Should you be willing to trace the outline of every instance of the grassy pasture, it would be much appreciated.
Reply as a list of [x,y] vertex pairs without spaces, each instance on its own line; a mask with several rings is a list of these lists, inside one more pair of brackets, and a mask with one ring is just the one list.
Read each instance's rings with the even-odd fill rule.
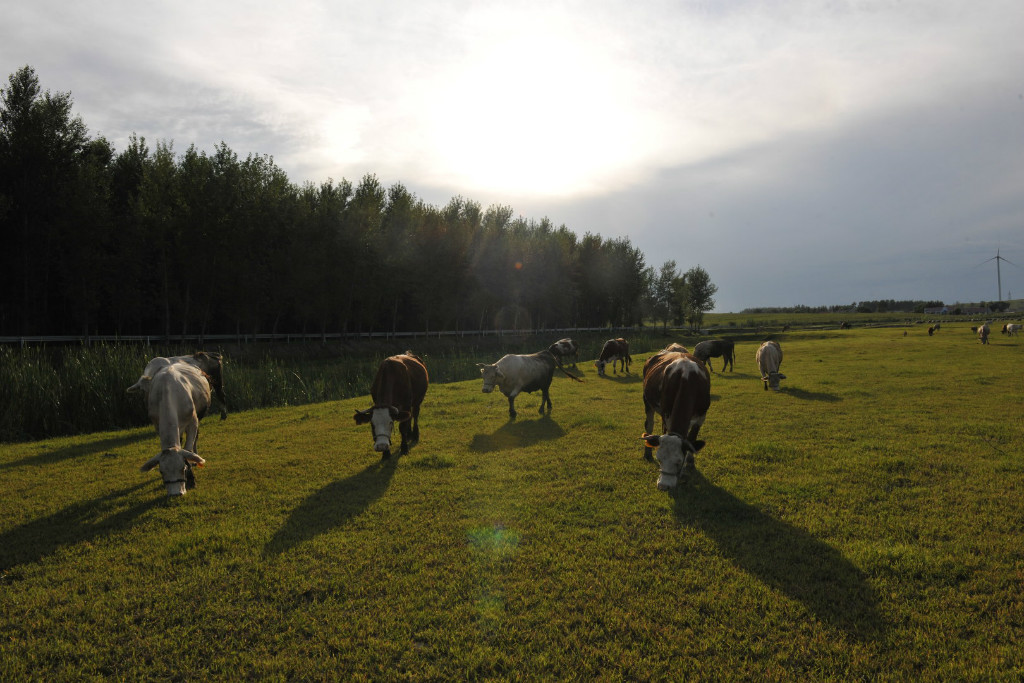
[[983,348],[963,324],[945,326],[934,338],[918,327],[779,334],[785,356],[783,392],[763,392],[754,361],[755,342],[740,341],[735,372],[712,376],[712,401],[694,478],[671,494],[656,491],[657,468],[641,459],[640,353],[630,376],[597,377],[591,362],[581,363],[582,385],[555,375],[552,416],[538,417],[539,394],[519,397],[519,421],[508,423],[505,397],[481,394],[479,380],[432,385],[423,408],[420,444],[407,456],[384,464],[372,453],[369,429],[353,426],[352,412],[369,404],[365,398],[247,411],[203,422],[199,450],[208,460],[197,489],[181,500],[166,501],[157,475],[137,469],[158,447],[150,427],[0,446],[0,680],[130,679],[559,680],[1019,680],[1024,673],[1024,454],[1020,446],[1024,422],[1024,340],[996,336]]

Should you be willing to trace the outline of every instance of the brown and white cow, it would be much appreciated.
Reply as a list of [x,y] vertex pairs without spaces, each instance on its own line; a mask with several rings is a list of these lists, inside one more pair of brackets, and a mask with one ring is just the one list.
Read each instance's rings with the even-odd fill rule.
[[[203,466],[206,461],[196,453],[199,422],[210,406],[211,396],[207,375],[189,363],[174,363],[158,369],[148,381],[147,402],[149,415],[159,435],[161,452],[146,462],[140,469],[145,473],[158,465],[168,496],[181,496],[196,485],[191,465]],[[182,436],[186,438],[182,449]]]
[[573,358],[573,365],[577,364],[579,357],[579,344],[574,340],[570,338],[563,338],[552,344],[548,347],[548,351],[555,357],[556,361],[561,365],[564,359],[569,358]]
[[735,350],[735,345],[733,341],[716,339],[699,342],[695,347],[693,355],[708,365],[709,369],[714,372],[709,359],[715,357],[723,357],[723,373],[727,366],[732,372]]
[[[644,434],[641,438],[645,443],[644,458],[650,460],[653,447],[658,449],[657,458],[660,465],[660,474],[657,485],[661,491],[675,487],[685,470],[694,468],[694,454],[704,446],[706,442],[696,439],[710,405],[710,376],[703,362],[687,352],[664,350],[646,360],[643,370],[643,397],[645,412]],[[662,417],[662,435],[652,435],[655,412]]]
[[615,363],[619,361],[623,372],[628,374],[629,370],[629,365],[632,361],[629,351],[629,343],[623,338],[610,339],[606,341],[603,347],[599,357],[595,364],[598,370],[598,376],[605,376],[605,369],[608,363],[612,363],[613,375],[615,372]]
[[354,420],[357,425],[370,423],[374,441],[374,450],[382,454],[382,459],[390,458],[394,423],[398,421],[401,438],[400,454],[406,455],[410,447],[419,442],[418,415],[429,384],[428,372],[422,360],[409,350],[405,353],[385,358],[379,366],[371,388],[373,407],[355,413]]
[[760,370],[765,392],[770,387],[774,390],[779,391],[779,381],[787,377],[779,371],[783,356],[780,345],[775,341],[765,341],[756,351],[755,358]]
[[988,340],[990,332],[990,326],[986,323],[978,327],[977,331],[978,337],[982,344],[988,344]]
[[1022,328],[1021,324],[1008,323],[1003,325],[1001,332],[1008,335],[1008,336],[1012,336],[1019,332]]
[[147,364],[138,380],[127,389],[128,393],[143,393],[144,397],[148,396],[150,381],[157,371],[175,363],[185,363],[197,368],[207,375],[211,390],[221,405],[220,411],[221,419],[227,419],[227,406],[223,388],[223,363],[221,354],[209,352],[200,351],[193,354],[170,357],[154,357]]
[[556,365],[555,357],[547,350],[529,354],[507,354],[493,364],[478,363],[483,381],[482,393],[491,393],[496,386],[508,400],[510,420],[515,420],[517,415],[514,405],[515,399],[522,392],[531,393],[540,389],[542,394],[539,412],[544,415],[545,405],[549,413],[552,408],[549,391]]

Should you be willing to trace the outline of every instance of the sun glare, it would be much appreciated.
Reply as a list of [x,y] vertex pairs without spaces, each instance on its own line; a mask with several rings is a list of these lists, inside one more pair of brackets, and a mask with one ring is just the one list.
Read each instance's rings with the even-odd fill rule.
[[623,74],[595,51],[567,36],[532,32],[492,46],[470,61],[470,65],[444,82],[430,123],[436,155],[446,167],[441,172],[468,188],[518,193],[553,195],[586,193],[636,156],[636,136],[644,131],[629,115]]

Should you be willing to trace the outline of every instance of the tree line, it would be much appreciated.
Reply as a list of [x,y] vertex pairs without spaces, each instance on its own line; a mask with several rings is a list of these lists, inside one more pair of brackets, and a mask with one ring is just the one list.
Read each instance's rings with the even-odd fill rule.
[[443,206],[428,205],[400,183],[386,186],[372,173],[355,183],[345,180],[295,185],[268,155],[251,154],[242,159],[222,141],[210,154],[191,146],[180,155],[165,141],[152,147],[135,134],[119,152],[104,137],[91,137],[81,118],[74,115],[71,94],[42,92],[35,71],[27,65],[12,75],[0,94],[0,230],[5,248],[0,251],[0,335],[61,334],[217,334],[375,332],[629,326],[653,319],[699,325],[704,312],[713,308],[714,285],[699,266],[681,275],[672,261],[656,272],[627,238],[607,239],[589,232],[581,236],[546,219],[525,219],[503,204],[484,208],[459,195]]

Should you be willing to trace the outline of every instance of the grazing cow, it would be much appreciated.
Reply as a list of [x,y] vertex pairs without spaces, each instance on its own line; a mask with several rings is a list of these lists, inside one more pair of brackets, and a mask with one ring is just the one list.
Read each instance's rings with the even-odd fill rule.
[[573,366],[577,364],[579,357],[579,346],[577,342],[570,338],[562,338],[548,347],[548,351],[554,356],[557,362],[561,365],[564,358],[572,357],[573,361]]
[[548,393],[556,364],[555,357],[547,349],[533,354],[507,354],[493,364],[478,363],[483,380],[482,393],[491,393],[496,386],[508,399],[510,420],[515,420],[517,415],[514,405],[515,399],[522,392],[531,393],[540,389],[542,395],[539,413],[543,415],[546,405],[549,413],[553,406]]
[[220,404],[220,414],[223,421],[227,416],[227,405],[223,389],[222,356],[217,353],[200,351],[193,354],[170,357],[155,357],[150,360],[139,379],[126,390],[130,393],[142,392],[144,396],[148,395],[150,380],[158,370],[176,363],[185,363],[197,368],[207,375],[213,395],[217,398]]
[[846,329],[850,329],[851,326],[849,322],[844,321],[840,323],[839,329],[843,330]]
[[374,403],[373,407],[355,413],[354,418],[357,425],[370,423],[376,452],[382,452],[382,459],[391,458],[391,440],[394,423],[398,421],[401,438],[400,454],[406,455],[410,447],[419,442],[418,415],[430,381],[427,370],[422,360],[409,350],[404,353],[386,358],[380,364],[371,388],[371,396]]
[[[209,408],[211,400],[210,386],[206,375],[197,368],[187,363],[174,363],[161,368],[150,378],[147,399],[149,415],[159,435],[161,452],[146,462],[141,468],[141,472],[147,472],[158,465],[168,496],[181,496],[196,485],[191,465],[203,466],[206,461],[196,453],[199,422]],[[181,441],[183,434],[185,438],[184,449]]]
[[735,348],[732,340],[706,340],[698,343],[695,347],[693,355],[708,365],[709,369],[714,372],[710,362],[710,358],[715,357],[723,357],[723,373],[727,366],[732,372]]
[[766,341],[756,351],[755,358],[761,373],[765,391],[770,387],[774,390],[779,391],[779,381],[787,377],[779,371],[783,356],[780,345],[774,341]]
[[605,371],[606,365],[610,362],[613,368],[613,375],[615,372],[615,364],[617,361],[621,363],[621,368],[624,373],[628,374],[629,370],[629,365],[632,361],[629,351],[629,343],[623,338],[610,339],[606,341],[603,347],[599,357],[595,364],[598,370],[599,376],[605,376]]
[[[657,458],[660,464],[660,473],[657,485],[660,491],[675,487],[685,470],[694,468],[694,454],[706,443],[696,439],[710,405],[710,376],[704,363],[689,353],[664,350],[647,359],[643,369],[643,397],[645,412],[644,434],[641,438],[645,443],[644,458],[650,460],[652,448],[658,448]],[[662,435],[652,435],[655,411],[662,417]]]
[[988,344],[988,339],[990,332],[989,325],[986,323],[978,327],[977,331],[978,337],[982,344]]
[[1016,324],[1010,323],[1008,324],[1004,324],[1001,332],[1006,334],[1009,336],[1013,336],[1022,329],[1022,324]]

